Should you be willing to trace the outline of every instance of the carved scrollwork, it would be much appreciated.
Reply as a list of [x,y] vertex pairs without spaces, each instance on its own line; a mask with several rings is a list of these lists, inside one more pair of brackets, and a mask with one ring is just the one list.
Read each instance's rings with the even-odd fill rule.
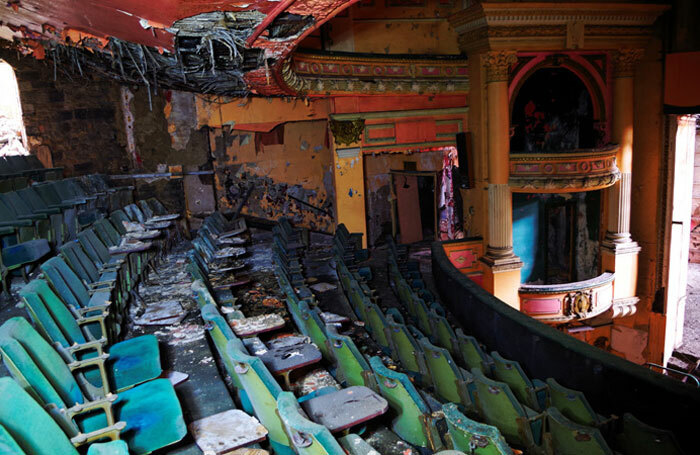
[[640,61],[644,54],[644,49],[626,48],[616,50],[611,53],[611,58],[613,73],[613,77],[629,77],[633,76],[636,64]]
[[486,70],[486,82],[508,81],[509,76],[510,67],[517,62],[516,51],[491,51],[482,55],[481,62]]
[[566,307],[566,315],[573,315],[583,319],[593,310],[593,296],[590,290],[573,292],[567,294],[564,300]]
[[350,145],[359,141],[364,130],[364,119],[358,119],[350,121],[338,121],[331,119],[329,122],[330,129],[333,134],[335,143],[338,145]]

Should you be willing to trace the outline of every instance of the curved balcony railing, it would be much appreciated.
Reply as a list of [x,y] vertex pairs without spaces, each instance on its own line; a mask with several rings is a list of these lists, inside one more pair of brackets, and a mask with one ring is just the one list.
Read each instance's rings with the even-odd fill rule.
[[521,311],[534,318],[547,323],[562,323],[574,320],[585,320],[599,315],[610,309],[613,304],[613,282],[615,277],[615,273],[604,273],[595,278],[583,281],[551,285],[534,285],[524,284],[520,286],[519,291]]
[[567,387],[582,391],[594,409],[600,413],[621,415],[627,411],[643,421],[662,428],[671,428],[686,448],[696,448],[697,418],[689,419],[700,407],[700,394],[697,388],[652,371],[578,340],[517,310],[490,294],[458,269],[450,260],[444,246],[450,242],[435,242],[432,246],[432,273],[442,302],[466,332],[475,337],[491,351],[497,351],[506,358],[517,359],[530,376],[542,379],[551,377]]
[[620,172],[616,165],[616,156],[619,149],[618,144],[604,148],[568,151],[559,153],[514,153],[510,155],[510,175],[509,184],[514,192],[544,192],[555,193],[589,191],[600,189],[613,185],[620,177]]

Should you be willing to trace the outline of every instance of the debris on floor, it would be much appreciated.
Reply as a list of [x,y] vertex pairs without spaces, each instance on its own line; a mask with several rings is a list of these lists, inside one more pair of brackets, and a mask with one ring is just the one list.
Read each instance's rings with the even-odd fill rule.
[[255,418],[240,410],[233,409],[192,422],[189,426],[189,429],[198,447],[206,454],[223,454],[237,448],[264,440],[268,432],[266,428]]

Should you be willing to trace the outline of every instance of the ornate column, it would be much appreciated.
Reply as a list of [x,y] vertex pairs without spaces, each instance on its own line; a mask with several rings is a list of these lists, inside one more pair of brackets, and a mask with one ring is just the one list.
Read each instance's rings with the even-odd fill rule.
[[619,49],[611,53],[613,80],[612,140],[620,145],[617,160],[617,165],[621,173],[621,178],[617,183],[608,189],[608,215],[606,236],[602,244],[601,259],[603,270],[615,272],[614,300],[619,303],[636,303],[637,267],[637,260],[640,247],[630,236],[631,186],[632,173],[634,102],[633,96],[634,68],[643,55],[643,49]]
[[510,68],[517,60],[515,51],[492,51],[481,54],[481,63],[486,71],[486,89],[489,186],[488,184],[488,244],[486,254],[480,259],[485,263],[484,286],[497,297],[516,308],[520,308],[518,292],[522,262],[513,252],[512,223],[512,195],[508,185],[509,173],[509,146],[510,142],[509,127],[508,77]]

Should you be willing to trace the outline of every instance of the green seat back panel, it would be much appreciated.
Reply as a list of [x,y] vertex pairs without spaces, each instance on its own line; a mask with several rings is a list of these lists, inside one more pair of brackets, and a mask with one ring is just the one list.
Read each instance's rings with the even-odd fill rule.
[[290,392],[281,392],[278,397],[276,405],[280,416],[295,450],[300,455],[345,455],[345,452],[326,427],[315,423],[307,419],[301,414],[296,397]]
[[[549,440],[556,455],[612,455],[613,453],[606,443],[601,433],[598,429],[584,426],[575,423],[563,416],[556,408],[551,407],[547,409],[547,426],[549,434]],[[627,452],[636,454],[638,452]]]
[[367,322],[367,327],[371,329],[372,338],[382,347],[388,349],[389,347],[389,343],[386,336],[385,329],[387,326],[386,320],[384,315],[380,308],[375,303],[370,303],[366,310]]
[[433,310],[431,310],[430,315],[433,324],[432,331],[435,341],[438,345],[453,352],[454,346],[454,341],[456,338],[454,331],[445,317],[439,315]]
[[[12,338],[0,335],[0,352],[5,366],[13,377],[34,396],[44,404],[53,404],[60,408],[65,408],[84,401],[76,383],[74,387],[69,386],[61,391],[61,385],[69,383],[72,376],[68,378],[70,371],[64,372],[45,373],[44,371],[20,342]],[[50,379],[51,375],[59,380],[57,385]],[[58,361],[63,362],[59,357]]]
[[496,427],[477,422],[467,417],[459,411],[458,407],[453,403],[445,403],[442,409],[445,416],[449,434],[455,449],[476,455],[512,455],[512,451]]
[[557,408],[565,417],[581,425],[594,426],[598,423],[598,419],[597,415],[588,402],[582,392],[566,388],[552,378],[547,378],[546,382],[549,387],[550,401],[550,406]]
[[414,445],[422,447],[429,447],[429,441],[421,417],[429,415],[430,411],[408,377],[404,374],[386,368],[379,357],[370,357],[370,364],[374,372],[381,395],[387,400],[396,417],[392,420],[392,430],[404,440]]
[[235,366],[234,371],[238,377],[239,382],[246,392],[255,411],[256,416],[267,429],[270,440],[284,447],[292,447],[277,411],[277,398],[283,390],[267,369],[259,358],[245,354],[244,347],[232,339],[227,345],[226,354],[231,357],[231,361]]
[[431,375],[434,386],[438,395],[447,401],[458,403],[462,402],[458,382],[464,379],[449,353],[446,349],[432,345],[426,337],[418,341],[424,353],[426,363]]
[[[39,279],[35,279],[22,289],[20,293],[26,303],[32,310],[30,314],[37,317],[37,321],[51,338],[52,342],[59,342],[64,347],[68,347],[76,343],[80,344],[84,343],[88,340],[83,333],[74,316],[59,297],[55,294],[46,281]],[[98,338],[101,336],[99,325],[96,326]],[[56,332],[56,327],[61,335],[57,338],[53,337]]]
[[327,326],[327,334],[332,356],[336,361],[337,365],[338,374],[345,383],[349,386],[354,386],[365,385],[364,381],[363,372],[370,369],[369,365],[350,337],[339,335],[334,326]]
[[25,455],[25,453],[22,449],[12,437],[6,429],[0,424],[0,454],[7,455]]
[[[0,424],[5,430],[22,449],[25,453],[33,455],[77,455],[78,453],[56,422],[43,410],[41,406],[14,381],[10,378],[0,378]],[[0,453],[4,453],[1,449]]]
[[421,372],[417,357],[417,353],[421,351],[420,347],[415,339],[410,333],[405,325],[400,323],[395,322],[393,318],[387,318],[387,330],[395,356],[405,370],[417,373]]
[[460,354],[468,369],[478,368],[484,370],[485,364],[488,360],[485,354],[481,348],[478,342],[474,337],[465,335],[459,327],[456,331],[457,341]]
[[65,244],[60,248],[61,254],[65,259],[66,261],[82,280],[89,283],[95,282],[99,280],[99,272],[93,261],[86,255],[85,251],[81,248],[80,244],[76,241]]
[[667,430],[657,428],[644,423],[640,421],[631,414],[625,413],[622,420],[623,427],[621,432],[617,437],[617,443],[619,450],[626,454],[643,455],[684,455],[680,447],[672,432]]
[[318,309],[314,308],[313,310],[309,308],[307,303],[303,301],[299,301],[299,306],[301,313],[301,317],[304,322],[306,332],[311,339],[319,348],[326,359],[332,359],[326,342],[327,336],[323,328],[324,326],[318,314]]
[[513,361],[503,358],[497,351],[491,353],[494,363],[493,372],[495,379],[508,384],[517,399],[522,403],[534,408],[539,408],[538,404],[533,401],[534,391],[532,383],[526,375],[517,361]]
[[[539,428],[535,428],[535,431],[529,431],[530,435],[521,434],[517,419],[529,417],[525,409],[517,400],[507,384],[486,378],[480,369],[472,369],[477,408],[486,423],[497,427],[509,443],[517,444],[523,446],[528,446],[539,443]],[[531,433],[537,433],[534,437]]]
[[57,292],[64,302],[77,308],[82,308],[87,306],[90,299],[90,295],[85,285],[76,274],[61,257],[56,256],[41,264],[40,268],[52,286]]

